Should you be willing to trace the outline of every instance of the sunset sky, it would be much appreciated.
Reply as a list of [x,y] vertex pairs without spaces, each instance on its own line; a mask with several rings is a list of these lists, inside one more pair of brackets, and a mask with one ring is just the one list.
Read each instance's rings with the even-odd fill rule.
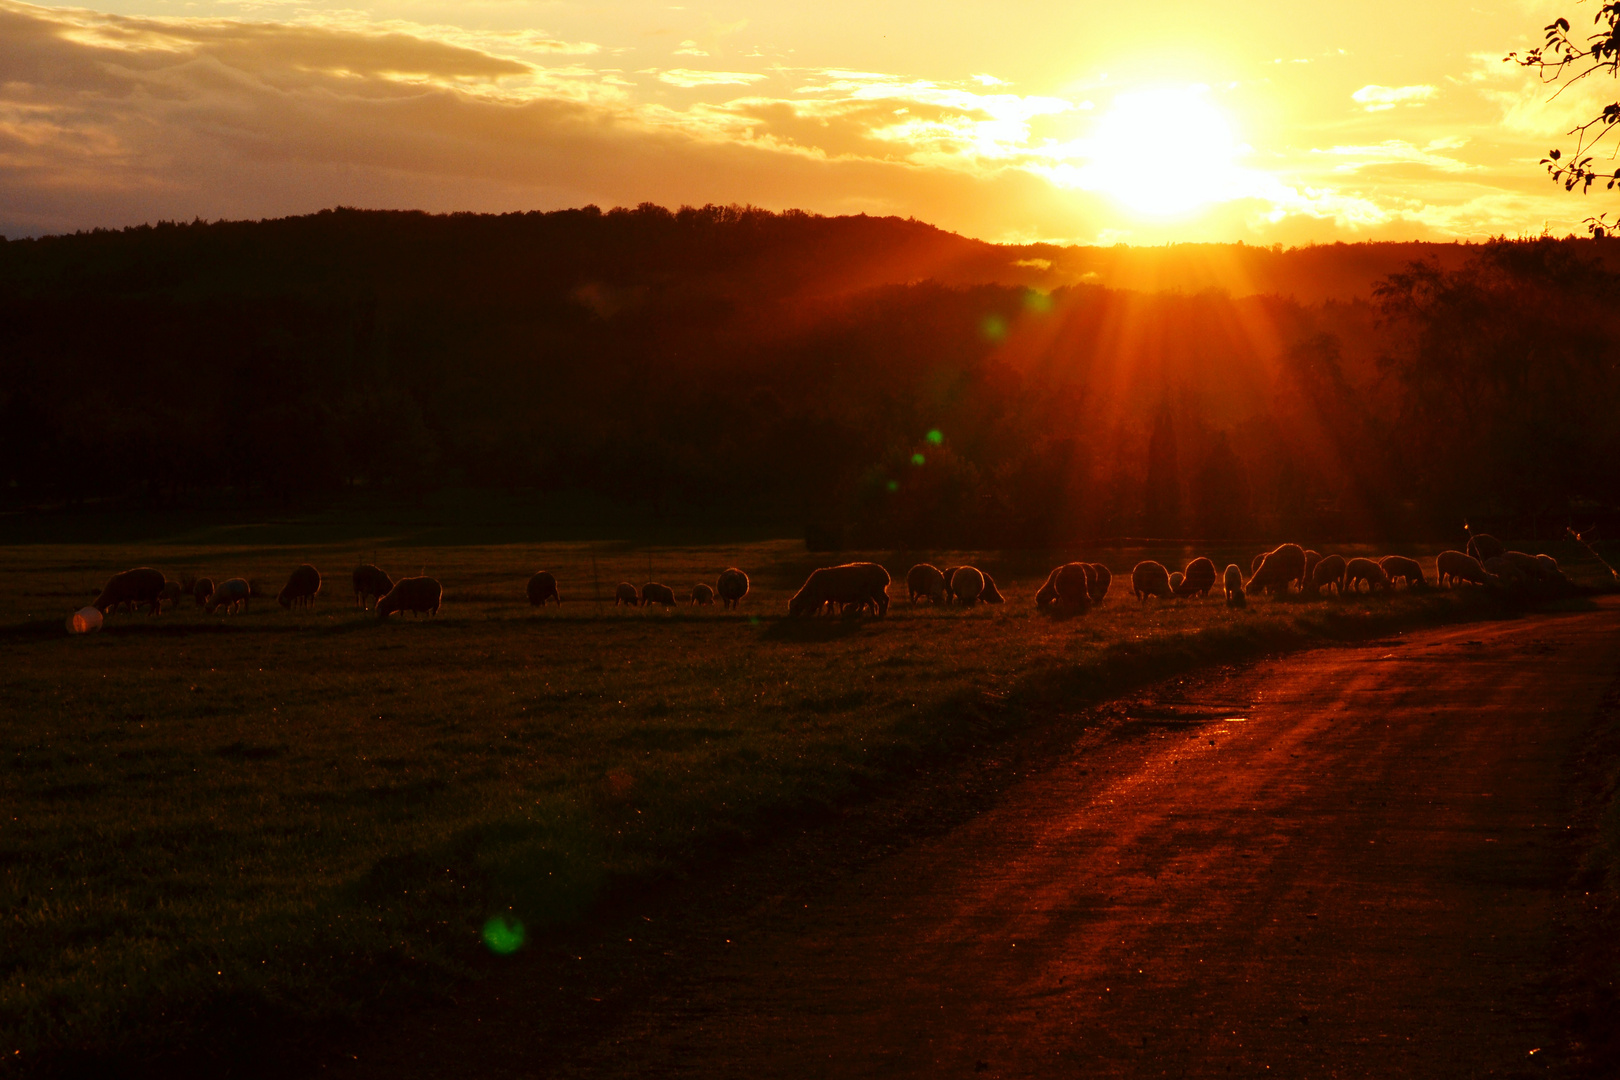
[[0,0],[0,232],[13,236],[168,219],[277,216],[339,205],[497,211],[600,205],[733,203],[912,216],[986,240],[1096,243],[1219,240],[1293,244],[1349,239],[1463,238],[1574,230],[1620,197],[1564,195],[1536,162],[1574,124],[1620,94],[1606,77],[1552,102],[1551,91],[1501,57],[1539,42],[1543,25],[1560,14],[1583,28],[1596,4],[1355,2],[1317,8],[1276,0],[1237,3],[927,3],[910,0],[822,0],[816,3],[353,0],[340,6],[281,0],[110,0],[95,10]]

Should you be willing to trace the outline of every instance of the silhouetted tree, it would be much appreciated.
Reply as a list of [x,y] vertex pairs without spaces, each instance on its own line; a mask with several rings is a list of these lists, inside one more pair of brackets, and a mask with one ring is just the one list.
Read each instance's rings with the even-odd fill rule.
[[1220,432],[1195,478],[1194,497],[1200,534],[1209,538],[1225,539],[1244,535],[1250,528],[1249,490],[1243,464],[1233,449],[1225,432]]
[[1179,535],[1181,528],[1181,478],[1174,419],[1168,405],[1163,405],[1157,414],[1149,444],[1144,496],[1145,500],[1144,526],[1150,536],[1169,537]]

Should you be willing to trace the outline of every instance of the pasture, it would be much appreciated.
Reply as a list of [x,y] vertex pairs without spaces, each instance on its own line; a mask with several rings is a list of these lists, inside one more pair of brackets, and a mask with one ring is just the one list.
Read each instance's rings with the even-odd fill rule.
[[[1143,556],[1179,565],[1189,552],[1086,550],[1117,574],[1104,604],[1067,621],[1036,614],[1031,596],[1058,557],[951,552],[808,555],[796,540],[662,548],[629,543],[415,544],[396,537],[336,543],[256,542],[225,532],[163,543],[0,546],[0,737],[5,796],[0,852],[0,1028],[5,1059],[40,1065],[140,1054],[358,1016],[395,998],[441,989],[470,970],[492,917],[508,932],[487,937],[505,949],[520,922],[530,947],[606,898],[642,888],[901,775],[909,765],[970,746],[1130,683],[1210,661],[1428,622],[1502,615],[1503,604],[1485,590],[1406,592],[1324,601],[1252,598],[1244,611],[1220,600],[1135,602],[1128,568]],[[207,615],[187,598],[163,616],[115,614],[101,633],[69,637],[62,624],[115,571],[143,563],[179,575],[258,578],[267,593],[240,616]],[[895,578],[889,618],[785,620],[786,601],[811,567],[862,556],[881,561]],[[425,570],[445,584],[444,610],[436,618],[379,620],[355,609],[348,576],[360,550],[396,577]],[[938,608],[905,600],[904,571],[920,559],[988,568],[1008,599],[1003,606]],[[732,564],[749,571],[754,585],[740,608],[616,609],[613,586],[653,578],[684,594]],[[290,569],[309,560],[326,579],[313,612],[283,611],[273,600]],[[538,568],[557,574],[563,606],[530,609],[523,583]],[[1577,582],[1597,583],[1596,567],[1556,548]],[[1247,566],[1254,549],[1196,552]]]

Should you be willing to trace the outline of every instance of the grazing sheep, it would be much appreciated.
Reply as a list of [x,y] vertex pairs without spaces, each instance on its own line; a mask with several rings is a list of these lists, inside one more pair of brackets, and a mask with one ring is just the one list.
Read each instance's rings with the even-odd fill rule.
[[981,602],[989,604],[1000,604],[1004,602],[1004,598],[997,588],[996,584],[988,572],[983,572],[985,583],[984,591],[980,595]]
[[1227,565],[1223,574],[1223,585],[1227,606],[1238,607],[1246,607],[1246,600],[1242,570],[1236,563]]
[[970,606],[977,603],[984,589],[985,580],[983,573],[971,566],[957,568],[950,580],[950,591],[957,602]]
[[205,606],[210,615],[221,607],[225,608],[227,614],[245,611],[251,595],[250,584],[245,578],[237,577],[221,582],[212,592]]
[[1546,570],[1537,558],[1526,553],[1515,551],[1505,551],[1500,557],[1515,568],[1525,579],[1532,581],[1543,581],[1547,576]]
[[1304,583],[1305,554],[1303,548],[1294,543],[1286,543],[1262,556],[1259,566],[1252,574],[1246,585],[1246,591],[1250,593],[1265,591],[1287,593],[1294,582]]
[[205,607],[208,599],[214,590],[214,582],[209,578],[204,577],[197,580],[193,587],[193,595],[198,607]]
[[543,606],[548,602],[555,602],[560,609],[561,598],[555,576],[548,571],[538,571],[527,581],[526,592],[531,606]]
[[1251,575],[1258,571],[1268,552],[1262,552],[1254,557],[1251,562],[1250,573]]
[[1510,588],[1517,588],[1525,584],[1527,580],[1522,570],[1504,557],[1499,556],[1485,560],[1482,565],[1485,571],[1493,576],[1497,584]]
[[1301,583],[1302,591],[1312,582],[1315,565],[1321,560],[1322,555],[1313,549],[1305,549],[1305,568]]
[[393,582],[387,574],[375,565],[369,564],[362,564],[353,569],[352,580],[357,607],[363,610],[389,592],[393,586]]
[[1370,593],[1380,588],[1387,590],[1391,589],[1390,580],[1378,563],[1370,559],[1357,557],[1347,561],[1345,576],[1345,591],[1358,592],[1361,581],[1367,582]]
[[1089,598],[1093,604],[1101,603],[1107,593],[1111,583],[1112,573],[1106,566],[1100,563],[1089,563],[1088,566],[1091,571],[1091,579],[1092,583],[1089,590]]
[[1163,565],[1155,561],[1147,560],[1138,563],[1133,569],[1132,576],[1133,594],[1140,600],[1144,601],[1150,596],[1168,599],[1172,594],[1169,573]]
[[827,604],[848,605],[874,604],[879,616],[886,615],[889,599],[887,591],[890,581],[889,573],[880,565],[868,561],[816,569],[790,601],[788,611],[791,617],[815,615]]
[[384,597],[377,601],[376,612],[379,619],[386,618],[394,612],[409,611],[414,614],[436,615],[440,608],[442,599],[442,587],[435,578],[424,576],[402,578]]
[[615,593],[615,605],[639,606],[640,602],[639,592],[634,585],[628,582],[620,582],[616,588]]
[[673,590],[669,587],[659,583],[649,582],[643,585],[640,594],[640,602],[644,607],[656,603],[666,607],[673,607],[676,603],[676,598]]
[[944,574],[931,564],[924,563],[913,566],[907,574],[907,587],[911,602],[916,603],[919,597],[925,597],[937,604],[943,600],[946,589]]
[[1055,567],[1035,595],[1037,609],[1070,612],[1083,612],[1093,604],[1094,572],[1091,564],[1071,562]]
[[92,605],[105,616],[119,605],[128,603],[132,611],[139,606],[147,606],[153,616],[161,613],[161,597],[166,584],[164,576],[160,571],[149,567],[139,567],[116,574],[108,582]]
[[1535,557],[1536,561],[1542,566],[1545,575],[1557,579],[1563,577],[1559,565],[1554,557],[1543,553],[1538,553]]
[[750,585],[748,575],[739,569],[732,567],[722,572],[719,577],[716,591],[726,609],[736,609],[741,601],[748,593]]
[[1448,588],[1458,581],[1479,585],[1487,585],[1492,583],[1491,576],[1477,559],[1461,551],[1449,550],[1441,552],[1437,557],[1435,569],[1437,583]]
[[166,581],[164,586],[160,593],[160,603],[168,603],[171,607],[177,605],[184,590],[179,582],[171,581]]
[[1172,571],[1169,576],[1170,587],[1172,595],[1178,595],[1180,586],[1184,578],[1184,573],[1181,571]]
[[1489,559],[1501,557],[1507,550],[1503,542],[1488,534],[1475,534],[1470,531],[1470,537],[1466,547],[1466,553],[1482,564]]
[[944,596],[945,600],[954,602],[957,598],[952,590],[951,583],[955,573],[961,567],[953,566],[942,569],[942,575],[944,582]]
[[316,568],[308,564],[302,564],[292,572],[286,585],[278,595],[278,602],[283,608],[302,607],[312,607],[315,598],[321,588],[321,576]]
[[1420,565],[1416,560],[1404,556],[1390,555],[1379,560],[1379,564],[1392,583],[1398,579],[1404,581],[1409,588],[1421,588],[1428,585]]
[[1310,586],[1310,590],[1313,595],[1320,596],[1322,588],[1332,585],[1337,595],[1342,596],[1345,589],[1346,560],[1341,555],[1333,554],[1320,558],[1313,571]]
[[704,606],[712,606],[715,596],[713,588],[705,583],[698,583],[692,590],[690,601],[693,605]]
[[1180,597],[1206,597],[1213,587],[1217,576],[1216,569],[1212,561],[1206,557],[1198,557],[1188,563],[1179,583],[1173,582],[1173,592]]

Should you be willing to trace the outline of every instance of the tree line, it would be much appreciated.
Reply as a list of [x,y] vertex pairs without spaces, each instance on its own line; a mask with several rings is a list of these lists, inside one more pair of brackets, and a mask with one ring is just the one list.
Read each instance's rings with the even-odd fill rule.
[[1370,296],[1305,303],[1287,297],[1135,292],[1088,284],[1032,289],[1006,251],[901,219],[646,206],[498,216],[336,211],[280,221],[176,224],[0,244],[0,492],[13,507],[111,496],[169,504],[224,498],[309,501],[363,488],[405,495],[443,486],[586,491],[664,514],[805,523],[818,543],[1043,545],[1100,536],[1411,535],[1456,531],[1462,519],[1554,522],[1607,515],[1616,495],[1620,375],[1612,342],[1619,279],[1603,265],[1612,239],[1497,241],[1384,276]]

